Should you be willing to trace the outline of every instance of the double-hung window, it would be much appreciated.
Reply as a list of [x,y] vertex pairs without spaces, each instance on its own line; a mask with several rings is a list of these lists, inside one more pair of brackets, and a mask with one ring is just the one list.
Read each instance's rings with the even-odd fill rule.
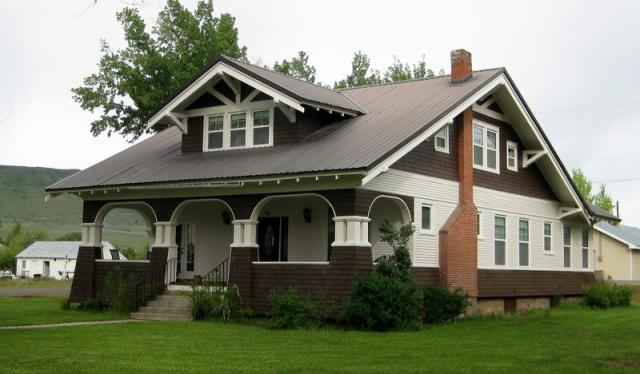
[[494,265],[506,265],[506,217],[496,215],[494,219]]
[[525,219],[520,219],[519,222],[519,266],[529,266],[529,221]]
[[231,114],[230,119],[230,147],[244,147],[246,143],[246,112],[236,113]]
[[216,115],[208,117],[207,138],[208,136],[208,149],[210,150],[219,149],[223,148],[224,119],[224,115]]
[[583,229],[582,232],[582,267],[584,268],[588,268],[589,266],[589,232],[587,229]]
[[518,150],[517,143],[509,141],[507,143],[506,153],[507,163],[507,169],[513,171],[518,171]]
[[571,228],[568,226],[564,226],[563,230],[563,234],[564,252],[563,250],[564,258],[564,267],[567,268],[571,267]]
[[449,153],[449,126],[446,126],[435,135],[434,147],[436,151],[445,153]]
[[253,145],[268,145],[270,142],[270,110],[258,110],[253,112]]
[[544,225],[543,232],[543,249],[545,253],[551,253],[552,251],[552,226],[551,222],[544,222],[543,227]]
[[495,127],[483,124],[475,123],[473,127],[473,164],[475,168],[492,172],[499,173],[499,151],[498,153],[499,136],[498,129]]
[[428,232],[432,231],[432,206],[427,204],[422,204],[421,209],[421,229],[424,231],[428,231]]

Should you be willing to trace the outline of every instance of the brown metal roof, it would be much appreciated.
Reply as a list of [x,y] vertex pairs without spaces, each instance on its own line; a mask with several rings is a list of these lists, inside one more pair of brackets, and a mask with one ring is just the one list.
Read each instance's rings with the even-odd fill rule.
[[48,191],[158,183],[190,181],[208,181],[331,171],[364,170],[372,168],[415,136],[428,128],[504,71],[500,68],[474,72],[473,78],[461,84],[452,85],[448,76],[378,85],[345,90],[340,93],[364,109],[367,114],[343,120],[336,126],[334,131],[300,144],[238,150],[183,154],[180,147],[181,133],[178,128],[170,128],[119,153],[114,156],[69,177],[49,187]]

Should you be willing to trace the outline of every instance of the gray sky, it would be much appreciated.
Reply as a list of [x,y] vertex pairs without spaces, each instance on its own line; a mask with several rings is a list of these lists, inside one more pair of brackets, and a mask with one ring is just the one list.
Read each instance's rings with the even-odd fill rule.
[[[218,0],[214,2],[217,12],[228,12],[236,17],[241,43],[248,47],[250,60],[270,64],[277,59],[293,56],[299,50],[306,50],[321,82],[332,83],[348,73],[353,52],[360,49],[369,55],[374,66],[381,70],[392,62],[393,56],[411,63],[426,55],[427,64],[436,71],[442,68],[449,71],[449,50],[463,48],[472,52],[474,69],[506,66],[568,168],[582,168],[593,181],[608,181],[607,188],[621,204],[621,214],[626,224],[640,225],[640,179],[638,138],[640,134],[640,63],[640,1],[539,1],[526,3],[508,1],[459,1],[455,2],[395,1],[259,1]],[[118,136],[93,138],[88,130],[93,114],[81,110],[71,98],[70,88],[80,85],[82,78],[95,71],[99,55],[99,39],[104,38],[116,47],[123,44],[121,30],[114,13],[127,4],[123,1],[101,0],[89,8],[90,0],[60,1],[1,1],[0,9],[0,164],[71,168],[85,168],[127,147],[127,143]],[[148,0],[140,8],[150,25],[164,1]],[[196,1],[183,1],[192,8]]]

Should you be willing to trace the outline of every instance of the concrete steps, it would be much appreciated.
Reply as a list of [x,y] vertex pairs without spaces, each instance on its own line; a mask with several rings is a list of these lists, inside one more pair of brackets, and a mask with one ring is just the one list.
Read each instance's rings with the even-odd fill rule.
[[139,320],[162,321],[191,321],[192,319],[190,307],[190,298],[186,296],[169,291],[157,296],[155,300],[148,302],[146,306],[140,308],[140,310],[131,314],[131,319]]

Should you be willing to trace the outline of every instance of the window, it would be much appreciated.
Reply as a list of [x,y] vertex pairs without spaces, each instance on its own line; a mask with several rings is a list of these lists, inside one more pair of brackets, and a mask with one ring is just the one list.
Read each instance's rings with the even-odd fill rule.
[[111,248],[110,253],[112,260],[120,260],[119,253],[117,249],[112,249]]
[[570,227],[566,226],[564,226],[563,231],[564,253],[564,267],[567,268],[571,267],[571,231]]
[[253,111],[253,145],[266,145],[270,144],[270,111],[268,110]]
[[26,269],[26,260],[22,260],[22,269]]
[[588,268],[589,266],[589,232],[587,229],[583,229],[582,232],[582,267],[584,268]]
[[449,128],[450,127],[446,126],[435,135],[435,140],[434,144],[435,150],[441,152],[445,153],[449,153]]
[[494,265],[506,265],[506,217],[502,216],[495,216],[494,221]]
[[529,221],[525,219],[520,219],[519,222],[519,266],[529,266]]
[[493,126],[474,124],[473,133],[473,162],[475,168],[492,172],[499,173],[498,164],[499,166],[498,141],[498,129]]
[[507,143],[507,169],[513,171],[518,171],[518,148],[516,143],[509,141]]
[[429,231],[433,230],[432,229],[432,225],[431,216],[432,210],[430,205],[427,205],[423,204],[421,210],[422,215],[421,220],[421,226],[422,230]]
[[208,117],[208,126],[207,131],[208,143],[208,149],[210,150],[223,148],[223,131],[224,115],[216,115],[214,116]]
[[480,238],[482,237],[482,233],[481,226],[482,226],[481,222],[481,214],[479,211],[477,214],[477,237]]
[[231,114],[230,125],[230,147],[241,147],[245,146],[246,142],[246,113],[235,113]]
[[552,251],[552,224],[549,222],[544,222],[543,237],[543,246],[544,252],[548,252],[548,253]]

